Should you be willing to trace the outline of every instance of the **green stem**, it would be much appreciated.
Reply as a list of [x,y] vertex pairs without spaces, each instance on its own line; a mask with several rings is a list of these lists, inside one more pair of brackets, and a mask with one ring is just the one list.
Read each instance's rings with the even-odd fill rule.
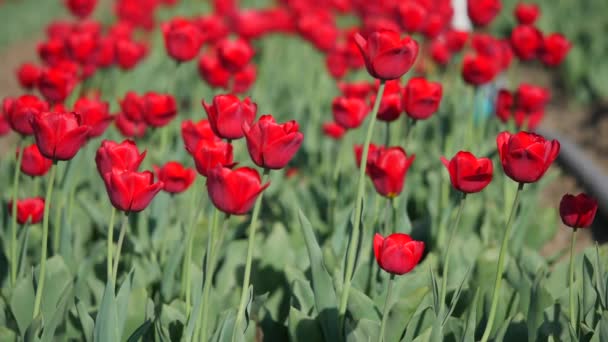
[[17,234],[17,208],[20,174],[20,170],[23,158],[23,151],[21,148],[23,137],[18,142],[17,148],[19,152],[16,161],[13,179],[13,186],[11,216],[11,252],[10,261],[11,265],[10,278],[12,287],[16,284],[17,272],[17,257],[18,253]]
[[333,170],[330,187],[330,193],[328,207],[328,217],[329,229],[333,229],[335,222],[335,209],[338,191],[339,184],[338,184],[341,168],[342,162],[343,148],[346,144],[341,141],[338,150],[337,158],[336,163]]
[[[199,341],[208,341],[209,311],[209,298],[212,285],[212,280],[214,271],[217,248],[219,243],[221,243],[221,239],[217,239],[217,228],[220,211],[216,208],[213,218],[213,224],[208,241],[208,248],[207,246],[208,253],[205,268],[205,280],[203,286],[203,295],[201,309],[202,307],[202,315],[200,316],[201,322],[201,337]],[[228,220],[227,216],[224,221],[224,225]],[[226,229],[222,229],[223,232]]]
[[[345,273],[344,283],[341,296],[339,310],[339,328],[341,332],[343,331],[345,314],[351,285],[351,280],[353,275],[358,244],[359,244],[360,227],[360,223],[364,191],[365,187],[365,173],[369,151],[369,147],[372,137],[379,107],[381,101],[375,101],[372,111],[363,150],[359,171],[357,194],[355,201],[355,215],[353,227],[351,234],[347,252],[347,261]],[[383,95],[385,87],[385,82],[383,79],[380,84],[376,98],[381,99]]]
[[117,247],[113,265],[113,271],[112,280],[114,285],[116,285],[118,265],[119,265],[120,258],[122,246],[128,225],[128,213],[125,213],[123,218],[122,220],[121,227],[119,235],[119,239],[117,243]]
[[445,301],[447,293],[447,283],[449,267],[450,253],[451,247],[456,234],[456,233],[466,200],[466,193],[463,193],[462,197],[456,217],[452,224],[450,231],[449,239],[448,240],[443,263],[444,269],[442,280],[441,293],[440,312],[442,316],[445,309]]
[[575,304],[574,276],[574,270],[575,238],[576,228],[574,228],[572,234],[571,238],[570,253],[569,278],[569,299],[570,305],[569,309],[570,317],[570,323],[573,330],[576,331],[577,324],[577,320]]
[[472,149],[474,146],[476,140],[475,135],[475,124],[474,124],[476,113],[477,108],[476,107],[478,87],[473,87],[472,94],[471,108],[471,112],[469,116],[468,125],[468,131],[464,133],[467,134],[468,141],[468,145]]
[[385,126],[386,127],[385,132],[385,147],[389,147],[390,146],[391,136],[390,121],[386,121]]
[[525,183],[519,183],[517,191],[507,223],[501,246],[498,262],[491,307],[487,324],[481,340],[481,342],[487,342],[490,336],[495,318],[499,298],[502,279],[502,275],[504,266],[504,259],[508,249],[508,243],[513,220],[519,203],[520,194]]
[[[198,216],[199,211],[195,209],[191,218],[187,230],[187,247],[186,254],[184,257],[182,271],[182,285],[185,286],[183,294],[185,298],[186,306],[186,311],[188,317],[190,315],[191,305],[191,279],[190,266],[192,259],[193,250],[194,238],[196,227],[196,220]],[[198,193],[197,189],[192,189],[192,203],[196,203],[196,194]]]
[[40,312],[40,308],[43,290],[44,290],[46,262],[48,243],[49,217],[51,202],[51,198],[56,174],[57,166],[55,163],[51,168],[45,199],[43,218],[43,230],[41,252],[40,258],[39,280],[38,286],[36,290],[36,294],[33,315],[34,320]]
[[384,306],[382,318],[380,330],[380,336],[378,341],[383,342],[384,340],[386,322],[389,314],[390,308],[390,300],[393,286],[394,278],[394,274],[391,274],[390,280],[389,280],[387,292],[385,301]]
[[108,227],[107,236],[107,282],[111,279],[113,274],[112,269],[112,252],[113,238],[114,224],[116,213],[116,208],[112,206],[112,210],[110,219]]
[[[233,342],[237,342],[237,334],[240,330],[240,326],[243,318],[247,303],[247,299],[248,297],[252,263],[254,246],[255,244],[255,235],[257,228],[257,222],[262,202],[263,192],[262,192],[256,202],[254,207],[249,229],[249,236],[245,272],[242,285],[240,304],[238,309],[232,337]],[[264,169],[262,184],[266,182],[270,171],[270,169]]]

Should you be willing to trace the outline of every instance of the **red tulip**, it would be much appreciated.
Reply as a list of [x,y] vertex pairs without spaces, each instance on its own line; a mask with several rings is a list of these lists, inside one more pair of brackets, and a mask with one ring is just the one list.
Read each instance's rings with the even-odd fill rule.
[[280,169],[286,166],[300,148],[304,138],[303,134],[299,130],[298,122],[292,120],[279,125],[271,115],[262,115],[257,122],[251,125],[247,122],[243,122],[243,130],[247,143],[247,147],[250,155],[255,164],[266,169]]
[[180,193],[188,189],[195,179],[196,175],[194,170],[190,168],[186,168],[178,162],[174,161],[170,161],[160,168],[156,167],[154,168],[159,180],[164,184],[163,190],[171,194]]
[[117,39],[115,46],[116,60],[121,69],[126,70],[132,69],[136,64],[144,58],[147,53],[147,46],[141,43],[135,42],[129,39]]
[[98,40],[97,50],[95,56],[95,62],[97,66],[101,68],[105,68],[110,66],[114,64],[116,60],[116,43],[114,37],[103,37]]
[[226,37],[230,33],[230,29],[224,21],[224,18],[215,14],[210,14],[210,15],[199,17],[194,20],[194,24],[197,25],[200,31],[203,35],[203,41],[206,42],[214,43]]
[[[64,40],[65,36],[60,38],[51,38],[47,41],[37,44],[37,50],[38,54],[41,60],[45,62],[46,65],[53,66],[69,57]],[[68,35],[71,31],[71,27],[68,33]]]
[[532,183],[537,181],[542,177],[549,167],[559,154],[560,146],[559,142],[556,140],[547,141],[543,136],[537,134],[522,131],[515,134],[507,132],[503,132],[498,135],[496,140],[499,154],[504,171],[513,180],[520,183]]
[[403,96],[403,107],[407,115],[414,119],[419,120],[427,119],[438,110],[442,96],[442,85],[437,82],[431,82],[419,77],[415,77],[410,79],[404,89]]
[[134,141],[130,140],[125,140],[119,143],[109,140],[103,140],[96,153],[95,162],[100,176],[104,177],[104,175],[114,169],[125,171],[137,171],[146,154],[146,151],[140,153]]
[[76,83],[75,75],[62,68],[54,67],[56,68],[48,68],[43,70],[38,81],[38,88],[39,90],[46,100],[52,103],[63,102],[69,95],[73,89]]
[[514,10],[514,15],[519,23],[523,25],[531,25],[535,23],[540,14],[540,10],[537,4],[518,3]]
[[435,63],[441,66],[446,66],[449,62],[452,56],[447,44],[443,40],[439,39],[434,39],[431,44],[431,57]]
[[[32,198],[20,200],[17,201],[17,222],[22,225],[29,223],[30,224],[34,224],[38,223],[42,220],[44,211],[44,207],[45,203],[43,198],[39,197],[37,198]],[[8,203],[8,212],[12,214],[12,208],[13,204],[12,201]]]
[[251,63],[243,68],[242,70],[234,74],[232,86],[232,93],[243,93],[248,91],[256,80],[257,72],[257,68],[256,70],[255,64]]
[[255,53],[251,45],[243,39],[240,38],[235,40],[225,39],[219,42],[217,47],[218,57],[220,62],[225,69],[232,72],[237,72],[239,71],[249,64]]
[[93,11],[97,3],[97,0],[65,0],[66,5],[72,14],[80,18],[85,18],[89,16]]
[[4,135],[10,132],[11,130],[11,128],[6,118],[6,113],[5,115],[4,109],[1,113],[0,111],[0,136]]
[[472,153],[464,151],[459,151],[450,161],[441,156],[441,160],[449,172],[451,182],[454,188],[464,193],[474,193],[479,192],[485,188],[491,181],[493,176],[493,168],[492,161],[488,158],[476,158]]
[[31,63],[23,63],[17,71],[17,77],[20,84],[23,88],[27,89],[31,89],[36,86],[41,73],[41,69],[37,66]]
[[374,77],[383,80],[388,80],[400,78],[403,75],[411,68],[418,54],[418,43],[408,36],[401,38],[398,32],[384,30],[372,32],[366,39],[358,33],[355,38],[357,44],[364,58],[367,70]]
[[212,87],[217,87],[227,89],[232,74],[227,70],[223,67],[216,55],[203,55],[199,60],[198,65],[199,76],[204,80]]
[[374,237],[373,245],[375,258],[380,268],[392,274],[401,275],[408,273],[420,262],[424,249],[424,242],[413,240],[409,235],[400,233],[391,234],[385,238],[376,233]]
[[337,83],[339,88],[344,97],[349,98],[355,97],[357,98],[364,99],[368,98],[366,97],[373,92],[374,88],[373,84],[366,82],[352,82],[348,83],[344,82]]
[[367,167],[368,174],[370,177],[376,190],[380,195],[391,198],[398,196],[402,191],[407,171],[415,159],[415,155],[407,156],[405,151],[400,147],[381,147],[373,151],[371,158],[368,158]]
[[331,76],[336,79],[340,79],[345,76],[348,71],[348,67],[347,58],[345,54],[344,47],[337,46],[336,48],[329,52],[326,56],[326,66]]
[[496,108],[496,114],[500,119],[501,121],[506,123],[511,117],[515,106],[515,100],[513,95],[508,90],[502,89],[498,92],[495,108]]
[[599,205],[595,199],[584,193],[581,193],[575,196],[568,193],[561,198],[559,210],[562,221],[565,225],[575,229],[580,228],[588,228],[593,222]]
[[123,114],[131,120],[138,121],[143,120],[144,112],[144,103],[143,98],[136,94],[135,92],[130,91],[125,94],[124,99],[120,100],[120,106]]
[[185,147],[188,152],[194,152],[199,144],[202,140],[220,140],[220,138],[216,136],[211,128],[209,121],[204,119],[195,124],[190,120],[182,121],[181,128],[181,132]]
[[66,47],[72,59],[77,62],[83,64],[92,61],[94,53],[96,52],[98,40],[98,35],[94,33],[87,31],[82,32],[73,32],[67,37],[66,42]]
[[462,74],[465,81],[470,84],[476,86],[482,85],[492,81],[497,74],[499,70],[498,70],[496,61],[490,58],[480,55],[475,56],[469,55],[464,57],[463,63]]
[[533,111],[543,110],[550,98],[550,94],[548,90],[542,87],[523,83],[518,87],[516,94],[517,103],[517,107],[523,110],[532,112]]
[[194,23],[182,18],[173,18],[172,20],[161,25],[166,49],[169,56],[179,62],[189,61],[195,58],[198,54],[203,43],[203,37],[202,33]]
[[398,12],[401,20],[400,22],[405,31],[409,33],[413,33],[421,31],[426,19],[428,14],[426,8],[421,4],[415,1],[408,1],[406,2],[402,2],[398,7]]
[[80,115],[82,121],[82,125],[86,125],[91,127],[91,131],[89,133],[89,138],[97,137],[103,134],[114,117],[109,114],[109,104],[96,98],[89,98],[83,97],[78,99],[74,105],[74,111]]
[[502,7],[501,0],[467,0],[467,9],[469,17],[473,23],[477,26],[485,26],[489,24],[497,15],[500,11]]
[[469,37],[469,31],[464,31],[453,29],[451,29],[446,32],[445,36],[446,44],[448,48],[451,52],[457,52],[461,51],[464,47]]
[[206,177],[209,175],[210,170],[211,170],[218,166],[227,167],[232,168],[235,164],[233,161],[233,148],[231,144],[217,138],[212,139],[204,139],[200,140],[194,149],[188,149],[188,151],[193,157],[197,171],[202,175]]
[[177,114],[177,103],[173,96],[169,94],[160,94],[153,92],[148,92],[143,97],[143,120],[149,125],[153,127],[162,127],[168,124]]
[[[368,165],[375,162],[375,158],[379,155],[375,152],[383,147],[380,146],[376,146],[376,145],[372,143],[371,142],[369,146],[368,157],[368,161],[366,167],[366,174],[370,175],[369,174],[369,169]],[[359,168],[361,163],[363,151],[363,146],[361,145],[354,145],[354,148],[353,148],[355,156],[355,160],[357,168]]]
[[259,173],[254,169],[246,167],[239,168],[232,170],[228,168],[217,166],[209,171],[207,182],[207,189],[211,200],[215,207],[227,214],[234,215],[242,215],[248,212],[253,206],[258,196],[268,187],[270,183],[262,185]]
[[302,37],[313,44],[315,48],[316,48],[323,52],[329,52],[336,46],[336,42],[339,35],[339,31],[331,15],[326,15],[313,11],[309,11],[300,16],[296,24],[299,32]]
[[32,118],[36,117],[41,113],[48,110],[48,104],[44,101],[33,95],[23,95],[15,99],[5,99],[3,103],[5,115],[5,117],[12,129],[22,135],[29,135],[33,134],[33,129],[31,123]]
[[333,139],[337,140],[341,139],[344,134],[346,133],[346,129],[334,122],[328,122],[323,124],[322,128],[325,135]]
[[530,25],[519,25],[512,30],[510,38],[510,42],[514,52],[522,61],[530,60],[536,57],[543,43],[542,33],[536,28]]
[[369,107],[363,99],[359,98],[336,97],[332,103],[332,107],[333,117],[336,123],[347,129],[351,129],[359,127],[365,119],[369,112]]
[[80,116],[76,113],[62,112],[44,112],[32,118],[31,123],[34,133],[36,143],[42,155],[53,160],[68,160],[74,157],[78,151],[85,143],[91,129],[89,126],[82,125]]
[[[40,152],[36,144],[33,144],[29,146],[22,149],[23,156],[22,163],[20,169],[24,174],[34,177],[35,176],[42,176],[46,174],[50,169],[52,165],[52,160],[44,157]],[[22,151],[17,150],[17,156]]]
[[[399,118],[401,114],[402,109],[401,100],[401,88],[398,80],[392,80],[386,82],[386,86],[378,111],[377,116],[378,120],[389,122],[393,121]],[[374,104],[376,99],[376,95],[372,95],[370,102],[370,107]]]
[[571,47],[571,43],[562,35],[558,33],[554,33],[545,37],[540,51],[540,58],[544,65],[551,67],[558,66],[565,58]]
[[435,38],[440,35],[446,26],[446,21],[440,14],[436,13],[430,13],[427,17],[422,31],[426,39],[431,39]]
[[133,212],[138,212],[144,210],[159,191],[163,188],[164,184],[162,181],[154,183],[154,175],[151,171],[138,172],[127,170],[112,169],[110,172],[105,173],[103,177],[110,200],[113,206],[117,209],[128,213]]
[[140,138],[144,136],[146,131],[147,127],[146,123],[142,120],[132,120],[123,113],[119,113],[119,114],[115,116],[115,123],[117,128],[123,136],[128,138],[135,137]]
[[202,104],[206,111],[213,132],[218,136],[225,139],[238,139],[244,136],[242,127],[244,123],[251,124],[255,118],[257,110],[257,105],[248,97],[241,101],[235,95],[218,95],[213,98],[212,104],[208,104],[204,100]]

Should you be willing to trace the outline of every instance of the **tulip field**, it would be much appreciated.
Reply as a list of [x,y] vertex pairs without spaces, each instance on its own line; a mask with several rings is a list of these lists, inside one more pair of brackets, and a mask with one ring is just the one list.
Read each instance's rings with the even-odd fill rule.
[[[560,141],[537,134],[556,91],[553,87],[522,80],[522,67],[556,78],[567,90],[577,80],[597,77],[574,69],[588,46],[579,47],[574,25],[557,32],[554,15],[567,8],[547,1],[469,0],[459,3],[448,0],[44,0],[0,0],[0,17],[8,28],[0,34],[0,52],[21,40],[36,39],[25,58],[10,72],[20,89],[0,96],[0,341],[303,341],[483,341],[608,341],[608,250],[597,244],[577,245],[577,238],[594,223],[599,202],[585,192],[570,194],[564,188],[556,199],[542,196],[547,186],[559,176]],[[576,94],[577,100],[599,96],[603,83],[599,80]],[[545,249],[559,232],[568,236],[568,244]]]

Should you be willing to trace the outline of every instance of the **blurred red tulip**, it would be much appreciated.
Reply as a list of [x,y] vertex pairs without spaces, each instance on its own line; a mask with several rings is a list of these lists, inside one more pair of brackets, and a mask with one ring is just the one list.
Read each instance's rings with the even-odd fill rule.
[[73,158],[81,147],[85,144],[91,128],[81,124],[81,119],[79,115],[75,113],[63,112],[43,112],[36,116],[32,117],[31,122],[36,142],[41,153],[44,157],[54,160],[69,160]]
[[9,98],[5,98],[3,104],[4,115],[6,120],[13,130],[22,135],[32,135],[34,131],[31,124],[31,119],[48,110],[49,108],[48,104],[34,95],[23,95],[15,99]]
[[346,129],[334,122],[327,122],[323,124],[322,128],[325,135],[333,139],[337,140],[341,139],[344,134],[346,133]]
[[177,114],[177,104],[175,98],[169,94],[160,94],[153,92],[148,92],[143,97],[143,120],[149,125],[153,127],[162,127],[167,125],[170,121],[174,119]]
[[523,3],[518,3],[514,10],[514,15],[519,23],[523,25],[533,25],[536,21],[540,14],[540,10],[537,4],[529,3],[531,4]]
[[109,113],[109,104],[97,98],[89,98],[83,97],[78,99],[74,105],[74,111],[80,115],[83,124],[91,127],[89,134],[89,138],[101,136],[114,118]]
[[[43,216],[45,203],[43,198],[39,197],[35,198],[32,198],[20,200],[17,201],[17,222],[22,225],[29,223],[30,224],[34,224],[38,223],[42,220]],[[12,214],[12,208],[13,204],[12,201],[8,203],[8,212]]]
[[249,154],[256,165],[266,169],[280,169],[286,166],[298,151],[302,143],[304,138],[303,134],[299,131],[299,126],[297,122],[293,120],[281,124],[277,123],[271,115],[262,115],[258,121],[252,124],[246,121],[242,124]]
[[30,63],[23,63],[17,71],[17,77],[20,84],[23,88],[28,89],[32,89],[36,86],[41,73],[41,69],[34,64]]
[[145,209],[156,195],[163,187],[164,183],[161,181],[154,183],[154,175],[151,171],[138,172],[126,170],[113,169],[103,175],[104,181],[108,195],[113,206],[117,209],[128,213],[141,211]]
[[561,34],[557,33],[554,33],[544,37],[542,46],[540,50],[540,58],[544,65],[551,67],[559,66],[566,57],[571,47],[571,43]]
[[336,97],[332,103],[332,109],[333,117],[336,123],[347,129],[351,129],[359,127],[365,119],[368,114],[370,109],[365,100],[355,97],[351,98],[341,97]]
[[501,0],[467,0],[467,9],[469,17],[475,26],[487,26],[497,15],[500,11],[502,7]]
[[218,95],[214,97],[212,103],[208,104],[203,99],[202,104],[206,112],[212,129],[217,136],[226,139],[238,139],[244,137],[243,128],[243,123],[251,124],[255,118],[257,110],[257,105],[248,97],[241,101],[238,97],[230,94],[226,95]]
[[356,41],[365,61],[368,72],[375,78],[383,80],[389,80],[399,78],[407,72],[413,65],[418,53],[418,43],[408,36],[401,38],[398,32],[384,30],[373,32],[366,39],[359,35],[356,36]]
[[493,176],[493,168],[492,161],[488,158],[477,158],[472,153],[464,151],[460,151],[449,161],[445,157],[441,157],[442,162],[449,172],[451,183],[454,188],[464,193],[474,193],[479,192],[485,188],[491,181]]
[[563,196],[560,202],[559,212],[563,223],[567,226],[575,229],[582,228],[588,228],[593,223],[598,207],[597,200],[584,193],[581,193],[576,196],[569,194]]
[[376,233],[374,237],[373,245],[375,258],[380,268],[392,274],[401,275],[405,274],[413,270],[420,260],[424,251],[424,242],[413,240],[408,234],[396,233],[390,235],[385,238]]
[[32,177],[45,175],[50,169],[52,165],[53,161],[43,156],[40,152],[36,144],[33,144],[22,149],[22,151],[17,150],[17,156],[19,153],[23,153],[22,162],[20,169],[23,173]]
[[438,110],[442,97],[442,85],[437,82],[432,82],[420,77],[414,77],[409,80],[403,91],[403,108],[408,116],[416,120],[426,120]]
[[99,174],[103,178],[105,174],[109,172],[113,169],[133,171],[137,171],[146,155],[147,151],[140,152],[134,141],[130,140],[125,140],[119,143],[109,140],[103,140],[96,153],[95,161]]
[[194,59],[198,54],[203,43],[203,34],[195,24],[183,18],[177,17],[161,25],[166,49],[168,55],[177,61],[180,62],[188,61]]
[[384,197],[393,198],[399,195],[402,191],[406,176],[408,170],[415,158],[415,155],[407,156],[405,151],[400,147],[379,147],[370,153],[372,156],[368,158],[366,168],[374,186],[377,192]]
[[163,191],[174,194],[183,192],[189,188],[194,181],[197,173],[191,168],[186,168],[178,162],[174,161],[169,161],[161,167],[154,167],[154,168],[159,180],[163,183]]

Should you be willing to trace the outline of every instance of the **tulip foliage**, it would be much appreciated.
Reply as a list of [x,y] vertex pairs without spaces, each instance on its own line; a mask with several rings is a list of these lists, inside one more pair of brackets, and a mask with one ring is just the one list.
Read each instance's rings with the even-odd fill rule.
[[[0,132],[12,146],[0,155],[0,287],[0,340],[155,341],[602,341],[608,339],[608,250],[598,246],[577,252],[546,249],[560,228],[574,234],[592,225],[599,204],[587,194],[569,195],[540,204],[541,191],[556,175],[560,143],[535,132],[551,98],[547,88],[513,81],[495,89],[494,82],[515,67],[513,58],[549,71],[567,62],[574,43],[542,26],[545,7],[497,0],[468,1],[473,33],[451,28],[451,1],[278,1],[264,7],[256,1],[115,0],[112,15],[96,21],[104,1],[61,1],[73,19],[52,21],[37,49],[38,62],[25,61],[14,73],[24,92],[1,99]],[[506,15],[514,17],[508,30],[492,30],[494,20]]]

